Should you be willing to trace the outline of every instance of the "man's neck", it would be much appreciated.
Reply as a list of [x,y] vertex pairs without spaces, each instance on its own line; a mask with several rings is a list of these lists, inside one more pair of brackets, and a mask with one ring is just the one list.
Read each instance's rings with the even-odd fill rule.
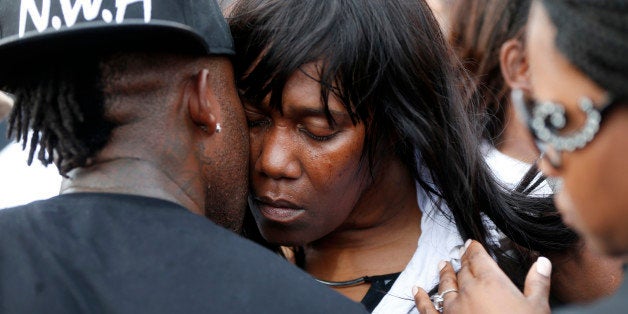
[[150,161],[133,157],[119,157],[111,159],[98,161],[91,165],[71,171],[62,183],[61,194],[85,192],[108,193],[131,194],[167,200],[182,205],[192,212],[203,215],[203,205],[185,190],[166,172]]

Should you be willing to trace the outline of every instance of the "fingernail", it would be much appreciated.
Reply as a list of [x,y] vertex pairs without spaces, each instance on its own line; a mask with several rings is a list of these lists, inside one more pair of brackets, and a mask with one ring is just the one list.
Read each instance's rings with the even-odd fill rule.
[[473,240],[469,239],[464,243],[464,246],[460,247],[459,255],[459,259],[462,259],[462,257],[465,253],[467,249],[471,243],[471,241]]
[[439,271],[442,271],[445,266],[446,266],[446,262],[442,260],[438,263],[438,267]]
[[552,265],[548,258],[543,257],[539,257],[536,262],[536,271],[543,276],[547,277],[549,278],[551,274]]
[[415,296],[416,296],[419,290],[420,289],[416,286],[413,286],[412,289],[412,295]]
[[466,250],[470,245],[472,243],[472,239],[469,239],[465,242],[464,246],[465,250],[466,252]]

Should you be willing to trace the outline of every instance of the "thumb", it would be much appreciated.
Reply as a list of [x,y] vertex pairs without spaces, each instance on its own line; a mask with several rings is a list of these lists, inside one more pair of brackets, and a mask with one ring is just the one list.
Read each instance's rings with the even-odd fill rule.
[[539,308],[545,308],[549,310],[549,305],[548,300],[550,289],[550,279],[552,268],[551,262],[546,257],[539,257],[533,265],[527,275],[525,283],[524,294],[529,301]]

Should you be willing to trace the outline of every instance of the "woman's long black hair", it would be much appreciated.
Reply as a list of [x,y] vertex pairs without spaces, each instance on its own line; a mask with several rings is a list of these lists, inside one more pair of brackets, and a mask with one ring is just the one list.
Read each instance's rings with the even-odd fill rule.
[[[423,188],[450,208],[456,225],[463,239],[475,239],[484,245],[516,283],[521,284],[530,263],[528,250],[545,252],[562,251],[572,247],[576,239],[575,234],[564,226],[550,199],[536,199],[500,186],[488,168],[480,151],[481,119],[468,119],[478,113],[469,111],[463,104],[463,82],[459,78],[460,68],[427,4],[421,0],[240,0],[233,10],[229,21],[237,52],[234,62],[238,86],[244,99],[256,104],[269,94],[272,107],[281,111],[281,95],[287,79],[305,63],[320,62],[321,97],[325,103],[330,92],[341,100],[355,123],[364,123],[366,131],[363,157],[371,167],[386,154],[393,154],[402,161]],[[487,240],[487,230],[480,213],[486,214],[508,238],[515,242],[525,253],[515,258]],[[433,182],[426,182],[421,174],[422,167],[426,167]],[[417,164],[417,153],[421,155],[421,164]]]

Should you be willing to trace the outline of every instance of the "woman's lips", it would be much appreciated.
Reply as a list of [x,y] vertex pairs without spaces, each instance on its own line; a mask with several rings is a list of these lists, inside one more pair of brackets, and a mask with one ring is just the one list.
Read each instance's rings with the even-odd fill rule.
[[296,219],[306,211],[297,205],[285,200],[279,199],[275,200],[265,197],[256,197],[255,199],[258,208],[260,212],[265,218],[273,221],[287,223]]

